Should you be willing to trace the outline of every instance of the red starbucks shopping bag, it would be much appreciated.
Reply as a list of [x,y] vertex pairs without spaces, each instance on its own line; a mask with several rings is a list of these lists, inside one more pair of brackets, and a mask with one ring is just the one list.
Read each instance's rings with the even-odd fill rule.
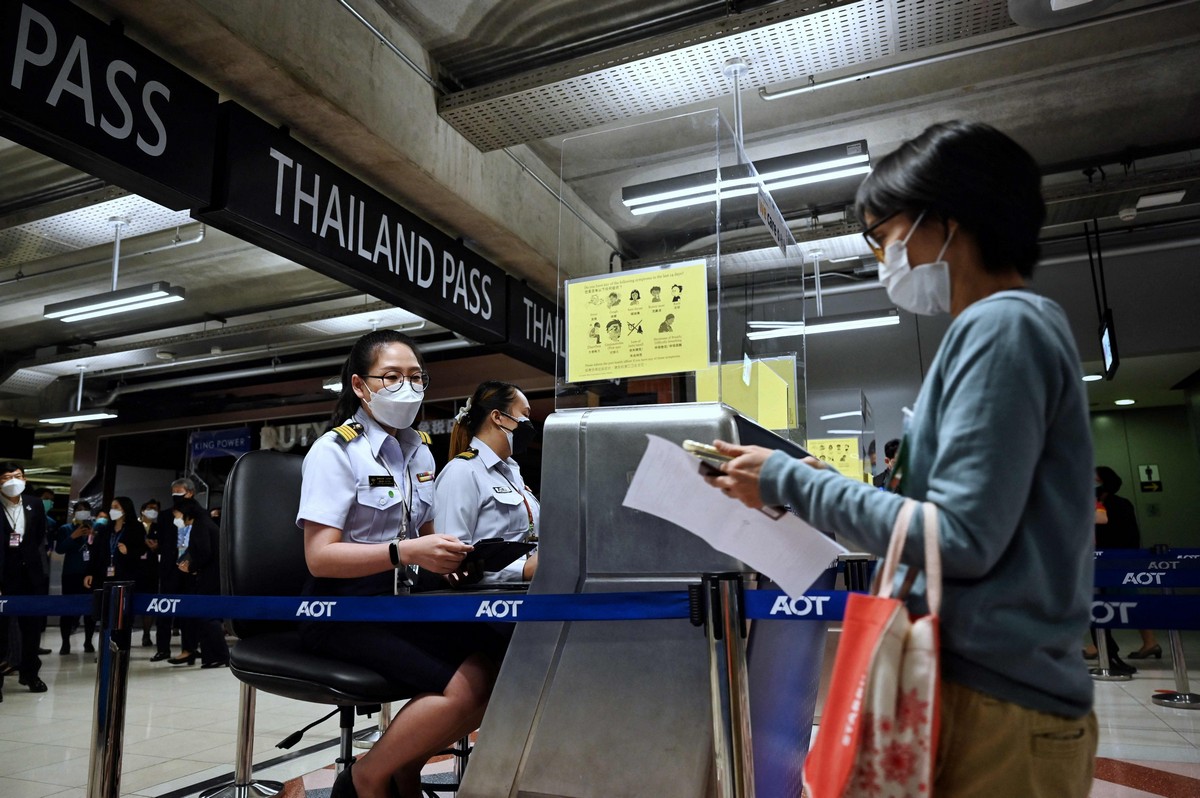
[[803,780],[808,798],[906,798],[931,795],[937,744],[938,720],[938,612],[942,596],[937,507],[930,502],[923,505],[928,615],[912,619],[902,602],[918,572],[911,567],[897,598],[892,597],[894,578],[916,501],[907,500],[897,517],[889,547],[870,594],[851,594],[848,599],[833,674],[817,735],[804,765]]

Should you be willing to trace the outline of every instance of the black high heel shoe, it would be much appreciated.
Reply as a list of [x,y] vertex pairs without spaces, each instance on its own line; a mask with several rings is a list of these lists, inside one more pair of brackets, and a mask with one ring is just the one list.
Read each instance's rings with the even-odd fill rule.
[[1127,655],[1128,659],[1146,659],[1152,657],[1161,660],[1163,651],[1160,644],[1156,644],[1148,648],[1144,647]]
[[167,659],[167,662],[172,665],[185,665],[190,666],[195,664],[197,658],[196,654],[193,653],[186,656],[181,655],[177,657],[172,657]]

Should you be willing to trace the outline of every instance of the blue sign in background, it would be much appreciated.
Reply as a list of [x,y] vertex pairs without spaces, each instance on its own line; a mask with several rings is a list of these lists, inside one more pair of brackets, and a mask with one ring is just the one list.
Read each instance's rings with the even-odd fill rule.
[[207,458],[227,456],[238,457],[250,451],[251,447],[251,432],[248,426],[237,428],[212,431],[197,431],[190,434],[189,441],[192,461],[196,461]]

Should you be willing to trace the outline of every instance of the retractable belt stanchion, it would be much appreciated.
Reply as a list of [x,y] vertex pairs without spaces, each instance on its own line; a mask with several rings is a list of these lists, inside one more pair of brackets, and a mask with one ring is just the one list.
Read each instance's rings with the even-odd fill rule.
[[[1165,693],[1157,693],[1150,698],[1156,705],[1181,709],[1200,709],[1200,695],[1190,692],[1190,688],[1180,631],[1176,629],[1168,630],[1169,647],[1171,651],[1176,691]],[[1167,554],[1169,547],[1165,544],[1156,544],[1153,552],[1159,556]],[[1174,592],[1172,588],[1163,588],[1160,592],[1164,595],[1170,595]]]
[[128,668],[131,642],[133,581],[109,582],[93,595],[99,603],[100,636],[98,650],[98,662],[88,783],[87,798],[119,798]]
[[376,728],[366,730],[355,735],[353,746],[359,749],[370,749],[382,737],[390,722],[391,716],[391,703],[382,703],[378,715],[378,720]]
[[704,624],[710,646],[710,679],[717,792],[718,798],[753,798],[755,794],[749,704],[746,652],[747,629],[744,602],[744,585],[742,575],[737,573],[704,574],[697,597],[692,591],[692,622],[697,625]]

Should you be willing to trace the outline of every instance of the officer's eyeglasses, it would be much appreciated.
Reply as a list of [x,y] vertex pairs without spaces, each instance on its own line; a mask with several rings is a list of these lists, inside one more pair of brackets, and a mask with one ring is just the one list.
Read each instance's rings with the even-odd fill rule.
[[365,378],[381,380],[384,390],[394,393],[399,390],[407,381],[416,393],[422,393],[428,388],[430,376],[427,372],[422,371],[411,375],[406,375],[394,372],[389,372],[383,375],[361,375]]
[[869,248],[878,261],[883,262],[884,258],[885,249],[882,243],[877,240],[874,235],[874,231],[884,224],[898,215],[902,211],[895,211],[878,220],[862,231],[862,235]]

